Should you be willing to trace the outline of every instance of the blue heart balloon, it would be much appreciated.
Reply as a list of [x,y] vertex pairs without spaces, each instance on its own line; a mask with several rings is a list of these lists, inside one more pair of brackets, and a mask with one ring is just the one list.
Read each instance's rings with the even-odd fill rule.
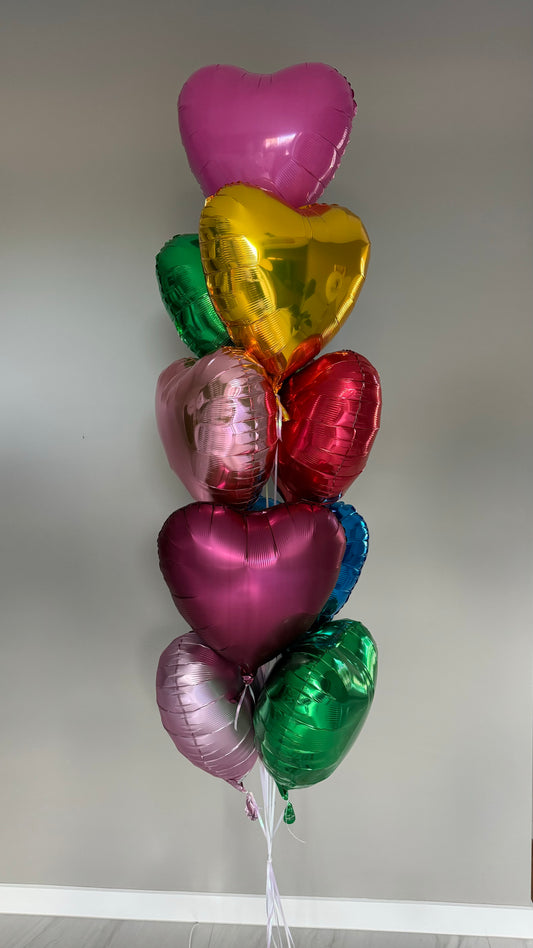
[[336,586],[331,594],[316,623],[322,623],[330,621],[346,603],[359,577],[368,553],[369,535],[367,524],[353,506],[342,502],[337,502],[329,506],[335,514],[346,534],[346,549]]

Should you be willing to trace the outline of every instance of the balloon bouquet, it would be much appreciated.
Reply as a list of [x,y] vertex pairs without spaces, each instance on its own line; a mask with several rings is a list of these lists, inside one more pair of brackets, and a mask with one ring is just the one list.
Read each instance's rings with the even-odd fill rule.
[[[191,168],[206,196],[197,234],[176,235],[157,255],[156,268],[162,299],[181,337],[197,357],[172,362],[159,377],[156,396],[157,425],[169,463],[196,501],[171,514],[158,535],[160,567],[175,604],[192,630],[173,641],[162,654],[157,673],[157,699],[163,723],[179,751],[195,765],[246,793],[242,780],[260,756],[264,800],[262,814],[250,793],[245,797],[248,815],[261,821],[271,856],[275,800],[274,782],[286,802],[284,821],[295,820],[287,791],[321,782],[337,768],[361,729],[374,696],[378,654],[371,634],[360,622],[333,618],[346,602],[360,574],[368,549],[368,530],[362,517],[340,498],[364,468],[379,426],[381,399],[379,375],[365,357],[349,350],[318,355],[348,318],[364,281],[371,248],[363,223],[348,209],[315,203],[335,173],[348,142],[356,106],[350,84],[333,67],[307,62],[270,75],[256,75],[231,66],[207,66],[191,76],[180,93],[178,108],[181,135]],[[274,874],[267,877],[268,944],[281,915]]]

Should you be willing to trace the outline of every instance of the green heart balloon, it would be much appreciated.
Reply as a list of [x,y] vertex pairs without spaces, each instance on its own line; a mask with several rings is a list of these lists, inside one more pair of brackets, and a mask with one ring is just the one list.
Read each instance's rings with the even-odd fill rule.
[[215,351],[221,347],[233,345],[225,327],[213,307],[207,289],[200,254],[198,236],[194,234],[182,234],[174,237],[165,244],[156,257],[156,273],[162,300],[178,331],[185,344],[199,357]]
[[272,671],[259,697],[254,716],[256,742],[262,761],[286,799],[288,789],[310,786],[327,778],[344,758],[361,730],[373,700],[377,671],[377,647],[370,633],[360,622],[343,619],[330,622],[300,639],[285,653]]

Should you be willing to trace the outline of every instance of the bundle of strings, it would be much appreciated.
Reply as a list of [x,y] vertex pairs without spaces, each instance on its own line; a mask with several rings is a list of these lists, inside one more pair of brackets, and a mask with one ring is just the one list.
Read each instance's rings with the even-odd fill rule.
[[275,823],[276,793],[276,786],[273,779],[260,761],[260,774],[263,802],[263,813],[258,812],[258,819],[267,843],[266,890],[267,936],[267,948],[283,948],[284,943],[287,948],[294,948],[294,942],[286,920],[273,866],[272,857],[273,839],[283,820],[283,811]]
[[[283,810],[276,823],[276,784],[260,760],[260,775],[263,805],[262,810],[257,806],[252,794],[248,791],[246,810],[248,816],[253,820],[257,819],[265,838],[267,846],[266,887],[267,948],[283,948],[283,937],[287,948],[294,948],[294,942],[287,923],[274,871],[272,857],[273,841],[276,833],[283,820]],[[275,659],[258,668],[257,677],[258,682],[262,687],[275,663]],[[273,478],[273,504],[277,503],[278,446],[276,444]],[[251,681],[245,681],[245,686],[236,710],[235,721],[236,727],[244,696],[249,688],[252,695]],[[278,398],[277,429],[278,444],[281,437],[282,416],[283,408]],[[270,506],[267,482],[265,490],[266,509]]]

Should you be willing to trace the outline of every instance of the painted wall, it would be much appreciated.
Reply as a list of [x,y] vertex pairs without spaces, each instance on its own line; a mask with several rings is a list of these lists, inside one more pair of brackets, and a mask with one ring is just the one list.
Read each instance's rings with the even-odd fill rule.
[[264,882],[264,846],[259,831],[244,818],[239,795],[181,760],[159,724],[153,684],[158,655],[183,626],[158,571],[154,539],[167,514],[189,499],[167,467],[153,421],[153,394],[158,371],[185,352],[160,304],[153,272],[154,255],[169,235],[196,229],[202,198],[179,143],[174,100],[187,75],[205,63],[223,61],[266,72],[309,59],[329,62],[350,78],[360,107],[349,152],[325,198],[359,212],[374,242],[370,275],[356,310],[330,348],[354,347],[381,371],[384,393],[383,426],[367,470],[346,497],[368,518],[372,540],[370,559],[345,614],[365,621],[380,645],[380,679],[373,712],[349,758],[327,783],[293,795],[301,844],[285,833],[277,845],[278,881],[287,894],[508,903],[528,903],[531,806],[531,284],[531,68],[533,8],[528,0],[286,2],[140,0],[5,2],[2,67],[7,73],[2,137],[8,188],[3,212],[2,347],[2,590],[0,882],[260,893]]

